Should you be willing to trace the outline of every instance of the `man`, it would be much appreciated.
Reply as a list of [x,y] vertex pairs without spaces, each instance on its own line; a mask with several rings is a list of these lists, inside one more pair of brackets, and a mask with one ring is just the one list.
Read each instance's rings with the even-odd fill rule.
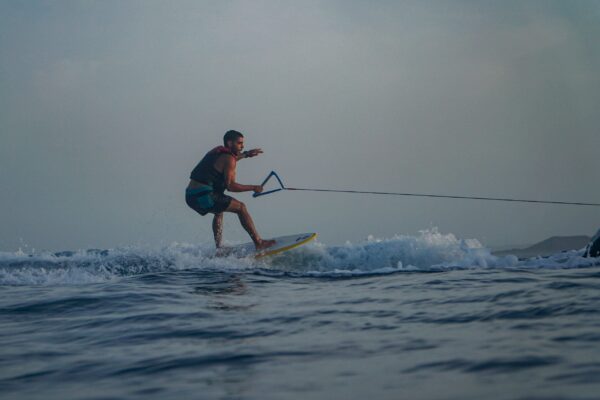
[[253,241],[257,250],[261,250],[271,246],[276,242],[272,240],[263,240],[258,233],[244,203],[224,194],[225,189],[231,192],[242,192],[253,191],[259,194],[264,188],[260,185],[244,185],[236,182],[236,170],[237,160],[254,157],[264,152],[260,148],[243,152],[244,146],[244,137],[239,131],[231,130],[225,133],[223,140],[224,146],[216,147],[206,154],[193,170],[190,176],[190,181],[186,191],[186,204],[203,216],[209,213],[214,214],[212,228],[217,249],[222,247],[222,234],[223,212],[231,212],[237,214],[242,225]]

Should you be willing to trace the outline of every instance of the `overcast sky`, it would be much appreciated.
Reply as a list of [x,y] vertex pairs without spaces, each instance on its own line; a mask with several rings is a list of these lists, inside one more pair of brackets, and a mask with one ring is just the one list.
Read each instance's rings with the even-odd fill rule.
[[[509,197],[570,201],[600,202],[600,170],[597,163],[600,146],[600,1],[15,1],[0,0],[0,250],[105,248],[126,245],[212,242],[211,218],[197,216],[183,201],[189,173],[206,151],[219,144],[226,129],[237,129],[245,133],[247,148],[263,147],[264,155],[238,164],[238,182],[257,185],[271,169],[278,171],[288,186]],[[307,231],[320,232],[320,240],[330,244],[361,240],[369,235],[384,238],[438,226],[441,232],[478,239],[490,247],[533,242],[554,235],[591,234],[600,226],[600,208],[594,208],[341,194],[283,192],[255,200],[248,194],[235,195],[247,204],[261,233],[271,236]],[[235,217],[227,216],[225,238],[237,241],[248,239]]]

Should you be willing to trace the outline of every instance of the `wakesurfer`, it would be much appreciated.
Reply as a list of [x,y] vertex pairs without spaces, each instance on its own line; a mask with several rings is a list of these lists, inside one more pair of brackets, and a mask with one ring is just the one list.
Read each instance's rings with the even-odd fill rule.
[[190,173],[190,181],[186,190],[186,202],[188,206],[203,216],[209,213],[214,214],[212,225],[215,243],[218,250],[222,247],[223,212],[229,212],[237,214],[242,226],[249,234],[257,250],[262,250],[275,244],[275,240],[264,240],[258,233],[251,217],[244,203],[224,194],[225,189],[231,192],[244,192],[253,191],[259,194],[264,188],[260,185],[244,185],[236,182],[236,167],[239,160],[257,156],[264,152],[260,148],[244,151],[244,136],[240,132],[233,130],[228,130],[223,137],[223,146],[218,146],[209,151]]

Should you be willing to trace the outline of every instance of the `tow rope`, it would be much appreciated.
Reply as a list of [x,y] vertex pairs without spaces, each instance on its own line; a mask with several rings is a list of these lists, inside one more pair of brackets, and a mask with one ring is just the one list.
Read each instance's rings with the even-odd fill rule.
[[470,196],[449,195],[437,194],[410,193],[394,192],[368,191],[310,188],[300,188],[286,187],[275,171],[271,171],[269,175],[265,179],[262,184],[263,187],[273,176],[281,187],[260,193],[254,193],[252,197],[258,197],[284,190],[295,191],[325,192],[340,193],[368,194],[401,196],[420,197],[458,199],[481,200],[492,201],[511,202],[530,203],[579,206],[600,206],[600,203],[582,202],[553,201],[547,200],[537,200],[525,199]]

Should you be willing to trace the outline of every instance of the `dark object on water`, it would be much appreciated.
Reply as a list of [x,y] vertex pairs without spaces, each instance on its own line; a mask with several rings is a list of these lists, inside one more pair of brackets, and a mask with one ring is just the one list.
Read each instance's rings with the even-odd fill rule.
[[593,237],[588,245],[585,250],[584,257],[600,257],[600,230],[598,230],[598,231],[594,237]]

